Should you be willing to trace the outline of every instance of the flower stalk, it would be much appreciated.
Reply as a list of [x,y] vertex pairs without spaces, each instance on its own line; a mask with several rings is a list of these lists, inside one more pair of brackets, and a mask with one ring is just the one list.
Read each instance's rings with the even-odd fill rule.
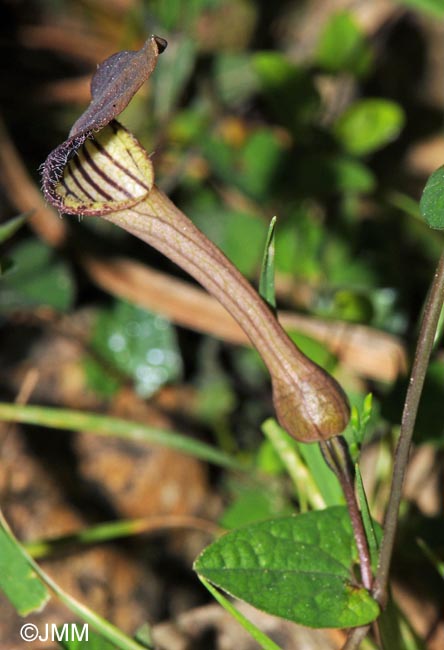
[[343,491],[350,517],[358,553],[362,583],[365,588],[370,591],[372,586],[373,579],[370,554],[368,543],[361,514],[358,505],[355,492],[354,479],[354,473],[349,451],[346,441],[341,435],[336,438],[320,443],[320,450],[327,464],[337,477]]

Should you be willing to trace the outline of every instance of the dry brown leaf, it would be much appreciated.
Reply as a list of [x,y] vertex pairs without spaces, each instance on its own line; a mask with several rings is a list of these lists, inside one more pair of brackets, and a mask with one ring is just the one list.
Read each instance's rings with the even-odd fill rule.
[[66,225],[60,218],[55,210],[47,206],[39,189],[29,175],[14,145],[10,139],[2,121],[0,118],[0,180],[10,201],[19,211],[24,212],[32,211],[29,223],[39,237],[51,246],[60,246],[64,241],[66,234]]
[[[221,338],[231,343],[245,345],[249,343],[245,334],[228,313],[216,300],[199,288],[131,260],[119,258],[107,261],[89,257],[82,259],[85,267],[98,285],[115,295],[160,313],[180,325]],[[280,312],[280,321],[286,329],[298,331],[312,337],[321,342],[347,366],[363,376],[384,381],[392,381],[406,369],[406,355],[401,342],[394,336],[366,326],[334,321],[326,321],[290,312]]]
[[110,43],[94,34],[86,32],[81,24],[68,22],[64,24],[55,24],[29,25],[22,27],[19,36],[19,40],[24,47],[32,49],[46,49],[68,55],[91,64],[93,70],[96,66],[96,63],[105,59],[115,51],[115,45]]
[[90,87],[91,75],[68,79],[63,79],[43,85],[42,91],[39,95],[45,103],[54,102],[66,103],[73,105],[87,105],[90,99]]

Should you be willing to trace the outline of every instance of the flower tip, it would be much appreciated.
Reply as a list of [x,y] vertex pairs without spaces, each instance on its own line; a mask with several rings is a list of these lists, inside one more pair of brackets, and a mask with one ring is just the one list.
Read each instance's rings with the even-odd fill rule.
[[157,45],[158,50],[159,54],[163,53],[167,47],[168,43],[166,39],[163,38],[156,35],[153,36],[153,37]]

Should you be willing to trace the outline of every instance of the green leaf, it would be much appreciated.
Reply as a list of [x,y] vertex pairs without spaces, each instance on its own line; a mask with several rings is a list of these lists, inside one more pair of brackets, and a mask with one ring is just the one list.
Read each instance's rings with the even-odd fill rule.
[[201,141],[202,152],[210,163],[215,173],[225,182],[233,185],[257,200],[268,197],[274,186],[283,158],[285,146],[279,133],[268,128],[259,128],[248,134],[242,147],[237,146],[217,135],[207,137]]
[[[116,301],[112,310],[103,310],[98,316],[92,336],[91,345],[101,358],[107,361],[110,365],[131,378],[139,395],[147,397],[154,393],[161,386],[178,378],[181,372],[182,364],[173,326],[161,316],[122,301]],[[101,374],[105,374],[103,382],[109,382],[105,368]],[[100,380],[100,373],[95,380]],[[100,382],[95,386],[100,389]],[[90,373],[89,380],[93,378]]]
[[252,68],[250,56],[244,53],[222,53],[216,57],[214,66],[215,83],[222,101],[229,106],[238,106],[247,100],[257,89],[257,79]]
[[317,63],[325,69],[331,72],[347,71],[360,76],[367,72],[371,63],[372,56],[363,34],[353,15],[347,11],[341,11],[332,15],[328,21],[319,40],[316,56]]
[[330,306],[330,311],[331,317],[350,322],[363,323],[368,323],[372,320],[373,314],[372,304],[369,297],[364,293],[346,289],[339,289],[332,295],[332,302]]
[[7,240],[25,223],[26,219],[30,216],[31,212],[28,212],[17,216],[0,225],[0,244],[4,243]]
[[202,194],[190,210],[193,214],[193,222],[216,244],[244,275],[251,277],[257,270],[260,264],[264,240],[266,236],[266,227],[263,221],[254,216],[244,212],[226,209]]
[[15,265],[13,261],[10,258],[6,257],[0,257],[0,277],[2,277],[6,274],[12,269],[13,269]]
[[256,128],[246,139],[242,147],[236,146],[225,139],[220,135],[205,136],[201,141],[202,152],[208,160],[217,175],[225,182],[233,185],[254,198],[258,200],[268,197],[273,188],[284,155],[285,145],[279,133],[269,128]]
[[110,369],[93,356],[86,356],[83,360],[83,367],[85,374],[86,382],[89,388],[94,391],[99,395],[105,398],[110,398],[117,393],[123,382],[123,377],[119,377],[117,373],[110,372]]
[[21,616],[25,616],[31,612],[42,609],[45,605],[49,598],[49,593],[38,576],[29,564],[20,545],[13,536],[6,522],[0,513],[0,588]]
[[253,132],[246,142],[239,159],[238,176],[237,181],[240,188],[256,199],[260,199],[268,196],[276,176],[283,153],[283,145],[277,134],[270,130],[263,128]]
[[227,217],[224,226],[223,241],[221,247],[224,252],[243,274],[249,276],[253,275],[259,267],[266,226],[260,219],[245,213],[232,211],[227,213]]
[[307,123],[311,124],[316,116],[320,105],[319,96],[312,79],[306,70],[296,66],[280,53],[268,51],[256,53],[252,58],[253,68],[256,72],[260,86],[271,109],[277,119],[295,133],[299,133],[301,129],[306,127]]
[[444,166],[442,166],[434,171],[429,178],[424,189],[420,202],[420,208],[421,214],[430,227],[436,229],[444,229]]
[[334,127],[334,133],[344,148],[350,153],[356,155],[365,155],[381,148],[396,138],[403,127],[405,120],[403,109],[396,103],[385,99],[363,99],[352,104],[338,119]]
[[204,373],[199,382],[199,387],[196,404],[196,413],[201,421],[211,426],[218,421],[224,421],[234,409],[236,405],[236,398],[231,384],[222,373],[218,374],[214,371]]
[[263,299],[274,309],[276,309],[275,282],[275,271],[274,267],[275,249],[275,235],[276,217],[273,217],[270,223],[264,250],[259,286],[259,292]]
[[253,487],[252,486],[236,486],[239,494],[232,504],[225,510],[219,522],[222,527],[230,529],[269,518],[276,515],[291,514],[293,511],[288,504],[283,501],[283,495],[276,490],[266,486],[258,485]]
[[202,133],[209,129],[209,118],[206,110],[204,106],[194,106],[191,108],[181,110],[170,118],[166,127],[168,131],[168,138],[175,143],[194,146],[201,136]]
[[349,519],[346,508],[338,506],[321,511],[310,512],[297,516],[280,518],[249,525],[226,534],[204,550],[194,565],[197,573],[233,596],[240,598],[269,613],[311,627],[351,627],[366,624],[376,619],[379,613],[379,607],[366,590],[357,586],[353,577],[353,566],[357,561],[357,552]]
[[255,464],[259,472],[273,476],[278,476],[283,474],[285,470],[285,466],[274,446],[270,440],[263,440],[256,454]]
[[332,288],[330,296],[330,304],[328,292],[324,295],[322,300],[313,306],[313,311],[319,314],[327,315],[331,318],[335,318],[335,311],[337,314],[337,306],[334,299],[337,287],[354,289],[361,286],[365,287],[375,285],[377,281],[374,268],[365,259],[355,254],[346,240],[329,233],[329,237],[325,239],[322,254],[322,270],[325,277],[325,283]]
[[214,0],[164,0],[161,2],[156,2],[152,4],[149,9],[150,15],[154,14],[156,18],[156,24],[162,25],[163,29],[171,30],[177,33],[192,30],[194,21],[203,12],[214,5]]
[[67,266],[50,247],[36,240],[28,240],[18,245],[9,252],[15,266],[2,281],[0,287],[0,311],[6,311],[23,308],[45,305],[61,311],[66,311],[71,307],[74,297],[74,282],[70,271]]
[[301,351],[313,361],[330,372],[333,370],[337,363],[337,357],[321,342],[305,334],[298,332],[289,331],[288,333],[293,342],[299,347]]
[[353,462],[357,462],[360,454],[360,449],[366,435],[368,425],[372,423],[372,418],[374,421],[373,404],[373,397],[372,393],[368,393],[361,404],[356,405],[352,405],[349,430],[350,434],[347,438],[348,439],[350,454]]
[[348,156],[311,153],[296,161],[293,171],[295,188],[301,196],[324,195],[343,193],[368,193],[373,191],[376,185],[375,177],[366,165]]
[[317,280],[320,270],[320,264],[319,260],[324,246],[325,232],[321,224],[306,210],[298,210],[282,223],[276,233],[276,268],[281,272],[296,276]]
[[396,0],[401,4],[423,11],[425,13],[437,18],[441,18],[444,17],[444,0]]

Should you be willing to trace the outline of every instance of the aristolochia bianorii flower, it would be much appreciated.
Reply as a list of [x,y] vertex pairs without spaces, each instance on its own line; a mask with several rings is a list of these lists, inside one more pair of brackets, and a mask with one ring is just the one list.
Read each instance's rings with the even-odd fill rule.
[[188,272],[222,303],[244,330],[268,367],[271,377],[275,409],[281,425],[298,440],[306,442],[325,440],[342,432],[349,419],[348,401],[341,388],[334,379],[302,353],[289,338],[265,302],[225,256],[155,185],[152,164],[148,154],[136,139],[114,119],[128,103],[135,92],[153,71],[159,54],[166,46],[165,40],[152,36],[140,51],[117,53],[100,65],[92,81],[92,103],[75,124],[68,139],[49,155],[43,167],[43,188],[46,198],[63,213],[99,216],[119,226],[154,247]]

